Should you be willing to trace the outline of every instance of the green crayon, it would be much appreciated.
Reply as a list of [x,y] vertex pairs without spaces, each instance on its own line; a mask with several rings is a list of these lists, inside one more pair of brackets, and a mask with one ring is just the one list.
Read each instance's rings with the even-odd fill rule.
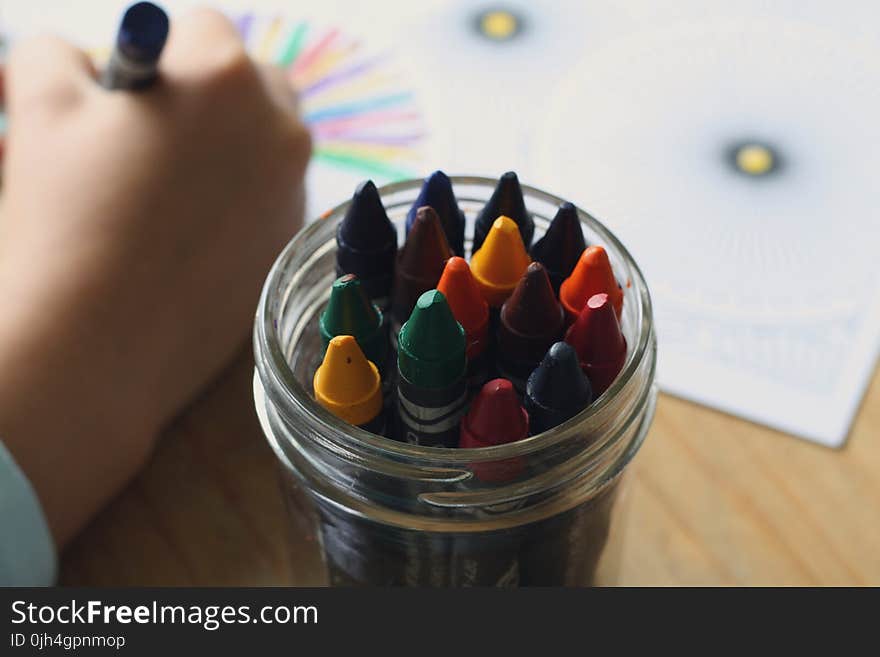
[[443,294],[436,290],[430,290],[420,296],[409,319],[401,328],[398,340],[398,390],[397,403],[400,439],[417,445],[453,447],[458,445],[460,420],[467,408],[466,361],[466,340],[464,330],[454,317]]
[[345,274],[333,283],[328,304],[319,321],[319,328],[323,345],[325,351],[331,339],[341,335],[350,335],[354,337],[367,359],[375,364],[381,373],[384,371],[388,352],[388,337],[383,314],[375,304],[370,301],[359,279],[354,274]]

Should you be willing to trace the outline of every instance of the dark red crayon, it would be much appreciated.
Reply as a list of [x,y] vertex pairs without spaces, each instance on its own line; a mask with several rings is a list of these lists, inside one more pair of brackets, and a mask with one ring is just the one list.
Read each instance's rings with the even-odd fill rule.
[[590,297],[573,325],[567,331],[565,339],[576,350],[582,369],[590,381],[595,397],[601,395],[612,383],[623,367],[627,353],[627,344],[608,294],[600,293]]
[[[528,437],[528,415],[521,405],[516,392],[510,381],[503,379],[495,379],[485,383],[471,405],[469,413],[462,419],[459,448],[482,448],[508,444]],[[518,586],[520,566],[519,560],[520,540],[511,533],[489,543],[463,535],[453,542],[451,577],[451,585],[459,587],[479,586],[492,587],[513,587]],[[476,479],[485,484],[503,484],[519,477],[525,469],[525,463],[520,456],[501,460],[475,463],[471,466]],[[473,512],[476,517],[492,520],[493,510],[484,508]],[[521,501],[504,503],[501,512],[511,512]]]
[[392,322],[392,336],[396,336],[401,325],[408,320],[418,299],[423,293],[435,288],[439,282],[446,262],[453,255],[450,249],[437,213],[431,207],[425,206],[418,210],[405,242],[398,254],[395,272],[391,306]]
[[[502,377],[486,382],[472,403],[469,412],[462,420],[459,447],[464,448],[474,448],[487,447],[505,444],[524,439],[529,435],[528,415],[522,406],[512,383]],[[474,465],[474,473],[481,481],[498,483],[511,480],[522,472],[524,465],[520,457],[501,461],[484,462]]]
[[546,232],[532,247],[530,254],[534,260],[543,264],[547,270],[554,292],[558,294],[561,284],[572,272],[587,244],[584,237],[581,223],[574,205],[568,202],[564,202],[560,205],[556,214]]
[[564,312],[556,298],[544,266],[539,263],[531,263],[512,294],[502,306],[497,334],[497,366],[500,376],[510,379],[521,393],[524,389],[526,380],[542,359],[552,344],[562,339],[565,326]]

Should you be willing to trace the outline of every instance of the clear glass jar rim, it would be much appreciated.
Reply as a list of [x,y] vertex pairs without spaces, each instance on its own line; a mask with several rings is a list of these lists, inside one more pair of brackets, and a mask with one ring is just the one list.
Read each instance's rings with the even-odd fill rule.
[[[341,422],[313,400],[310,392],[297,381],[284,352],[269,301],[281,293],[282,276],[288,263],[301,255],[302,247],[319,228],[326,217],[343,214],[350,204],[348,200],[325,213],[317,220],[304,227],[281,252],[270,270],[261,295],[255,319],[254,342],[257,372],[265,394],[283,418],[300,422],[305,418],[312,420],[322,432],[332,432],[349,450],[367,450],[374,456],[381,455],[394,458],[418,460],[424,466],[435,464],[440,467],[523,456],[550,448],[573,437],[584,422],[602,413],[620,391],[628,386],[655,344],[651,299],[643,274],[627,249],[607,227],[581,208],[577,208],[579,216],[626,264],[630,292],[635,291],[638,302],[638,340],[620,375],[603,395],[580,413],[550,430],[513,443],[489,447],[452,449],[412,445],[383,437],[350,425],[341,432],[332,425]],[[655,359],[651,358],[648,382],[638,399],[631,405],[629,417],[584,451],[583,457],[596,457],[615,446],[633,421],[638,420],[638,410],[647,399],[654,377]],[[453,185],[496,185],[497,179],[478,176],[450,175]],[[421,178],[392,183],[379,188],[381,197],[422,185]],[[557,206],[566,200],[528,185],[520,184],[525,194]]]

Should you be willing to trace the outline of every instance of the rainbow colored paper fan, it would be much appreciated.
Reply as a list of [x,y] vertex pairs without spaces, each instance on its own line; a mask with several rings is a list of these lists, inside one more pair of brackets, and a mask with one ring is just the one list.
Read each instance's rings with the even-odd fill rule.
[[[303,117],[313,133],[316,162],[387,181],[409,178],[422,169],[418,148],[425,132],[421,114],[403,76],[394,66],[393,58],[387,53],[372,53],[360,42],[336,28],[323,28],[305,21],[287,21],[279,17],[261,18],[249,13],[237,18],[236,23],[251,54],[257,61],[275,63],[287,71],[299,90]],[[338,190],[337,198],[345,198],[350,190]]]

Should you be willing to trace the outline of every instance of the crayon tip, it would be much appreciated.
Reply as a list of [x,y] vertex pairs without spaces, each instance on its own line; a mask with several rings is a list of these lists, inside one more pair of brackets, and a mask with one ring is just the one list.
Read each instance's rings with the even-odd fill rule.
[[341,335],[350,335],[354,337],[368,359],[380,366],[384,365],[387,352],[387,341],[384,329],[383,315],[369,299],[359,279],[354,274],[346,274],[333,282],[327,307],[319,318],[319,328],[325,349],[333,337]]
[[410,317],[400,330],[398,341],[398,365],[401,375],[414,385],[426,388],[443,388],[464,376],[466,365],[466,340],[463,328],[456,320],[443,294],[435,289],[422,294],[418,299]]
[[[551,333],[558,334],[562,331],[564,319],[563,311],[555,296],[545,268],[541,263],[533,262],[528,267],[511,295],[504,304],[501,311],[501,319],[512,332],[527,336],[541,335]],[[551,340],[541,351],[543,355],[555,340]]]
[[454,256],[447,261],[437,288],[445,297],[455,318],[462,326],[466,334],[468,342],[468,359],[478,356],[486,346],[489,316],[487,303],[482,296],[469,267],[464,258]]
[[399,324],[406,321],[420,295],[436,287],[442,274],[446,262],[452,255],[436,211],[427,205],[418,209],[411,229],[402,248],[398,254],[392,296],[392,311],[395,321]]
[[[529,433],[529,415],[522,406],[512,383],[505,379],[499,378],[490,381],[483,386],[471,405],[470,412],[461,420],[459,448],[481,448],[505,444],[525,439]],[[525,468],[525,461],[521,456],[505,459],[471,464],[474,476],[481,481],[495,483],[504,483],[517,478]]]
[[344,216],[337,227],[336,242],[337,275],[352,273],[359,277],[365,290],[370,298],[380,300],[386,305],[392,288],[395,263],[397,255],[397,232],[387,216],[378,192],[372,181],[367,181],[358,186]]
[[623,299],[623,292],[619,287],[613,273],[607,253],[602,246],[589,246],[581,255],[572,273],[561,285],[559,297],[568,317],[569,321],[573,322],[577,317],[589,298],[596,294],[607,293],[619,319],[622,311]]
[[601,395],[611,384],[622,368],[626,358],[627,345],[615,312],[607,294],[601,293],[590,297],[574,324],[570,327],[566,335],[566,342],[572,345],[578,355],[582,369],[590,380],[595,396]]
[[164,47],[169,29],[169,19],[164,10],[150,2],[139,2],[130,6],[124,13],[117,35],[116,47],[127,57],[138,62],[149,63],[155,62],[159,57]]
[[397,233],[390,221],[375,185],[370,179],[358,185],[354,193],[351,202],[339,226],[338,235],[344,242],[361,251],[372,251],[385,248],[389,242],[393,242],[396,250]]
[[521,391],[529,375],[544,356],[551,345],[562,338],[565,326],[565,315],[555,296],[545,268],[539,263],[531,263],[511,295],[501,309],[497,332],[497,363],[500,374],[512,379]]
[[476,218],[472,253],[476,254],[483,245],[493,223],[497,217],[503,215],[511,218],[517,226],[526,249],[531,246],[534,230],[534,222],[532,217],[526,209],[521,187],[516,172],[509,171],[502,175],[491,197]]
[[473,447],[485,447],[504,444],[524,439],[528,436],[528,415],[521,405],[515,389],[511,382],[505,379],[499,378],[486,383],[475,398],[468,413],[462,420],[460,446],[464,448]]
[[428,206],[424,206],[417,209],[413,224],[399,256],[399,266],[406,271],[418,273],[418,277],[427,280],[434,280],[433,287],[439,280],[446,262],[452,255],[437,213],[434,209]]
[[471,262],[471,271],[484,297],[490,306],[497,308],[501,306],[514,289],[530,262],[518,229],[513,220],[505,216],[500,216],[494,222],[481,249],[473,255]]
[[533,259],[542,263],[547,268],[554,290],[558,293],[560,285],[572,272],[579,258],[586,247],[582,226],[575,206],[568,202],[564,202],[559,207],[545,234],[533,245],[530,254]]
[[367,360],[357,343],[354,337],[346,335],[331,338],[323,362],[316,372],[313,381],[315,399],[325,408],[336,416],[354,425],[364,425],[371,421],[381,412],[383,403],[380,375],[375,364]]
[[529,414],[532,434],[545,431],[572,417],[588,406],[592,399],[592,391],[589,381],[582,371],[575,350],[566,342],[557,342],[551,346],[544,358],[528,379],[525,397],[525,408]]
[[464,252],[464,240],[466,219],[457,202],[450,179],[441,171],[436,171],[429,176],[425,180],[416,201],[409,210],[406,221],[406,231],[409,232],[415,220],[418,209],[424,206],[429,206],[436,211],[450,247],[454,254],[461,256]]

